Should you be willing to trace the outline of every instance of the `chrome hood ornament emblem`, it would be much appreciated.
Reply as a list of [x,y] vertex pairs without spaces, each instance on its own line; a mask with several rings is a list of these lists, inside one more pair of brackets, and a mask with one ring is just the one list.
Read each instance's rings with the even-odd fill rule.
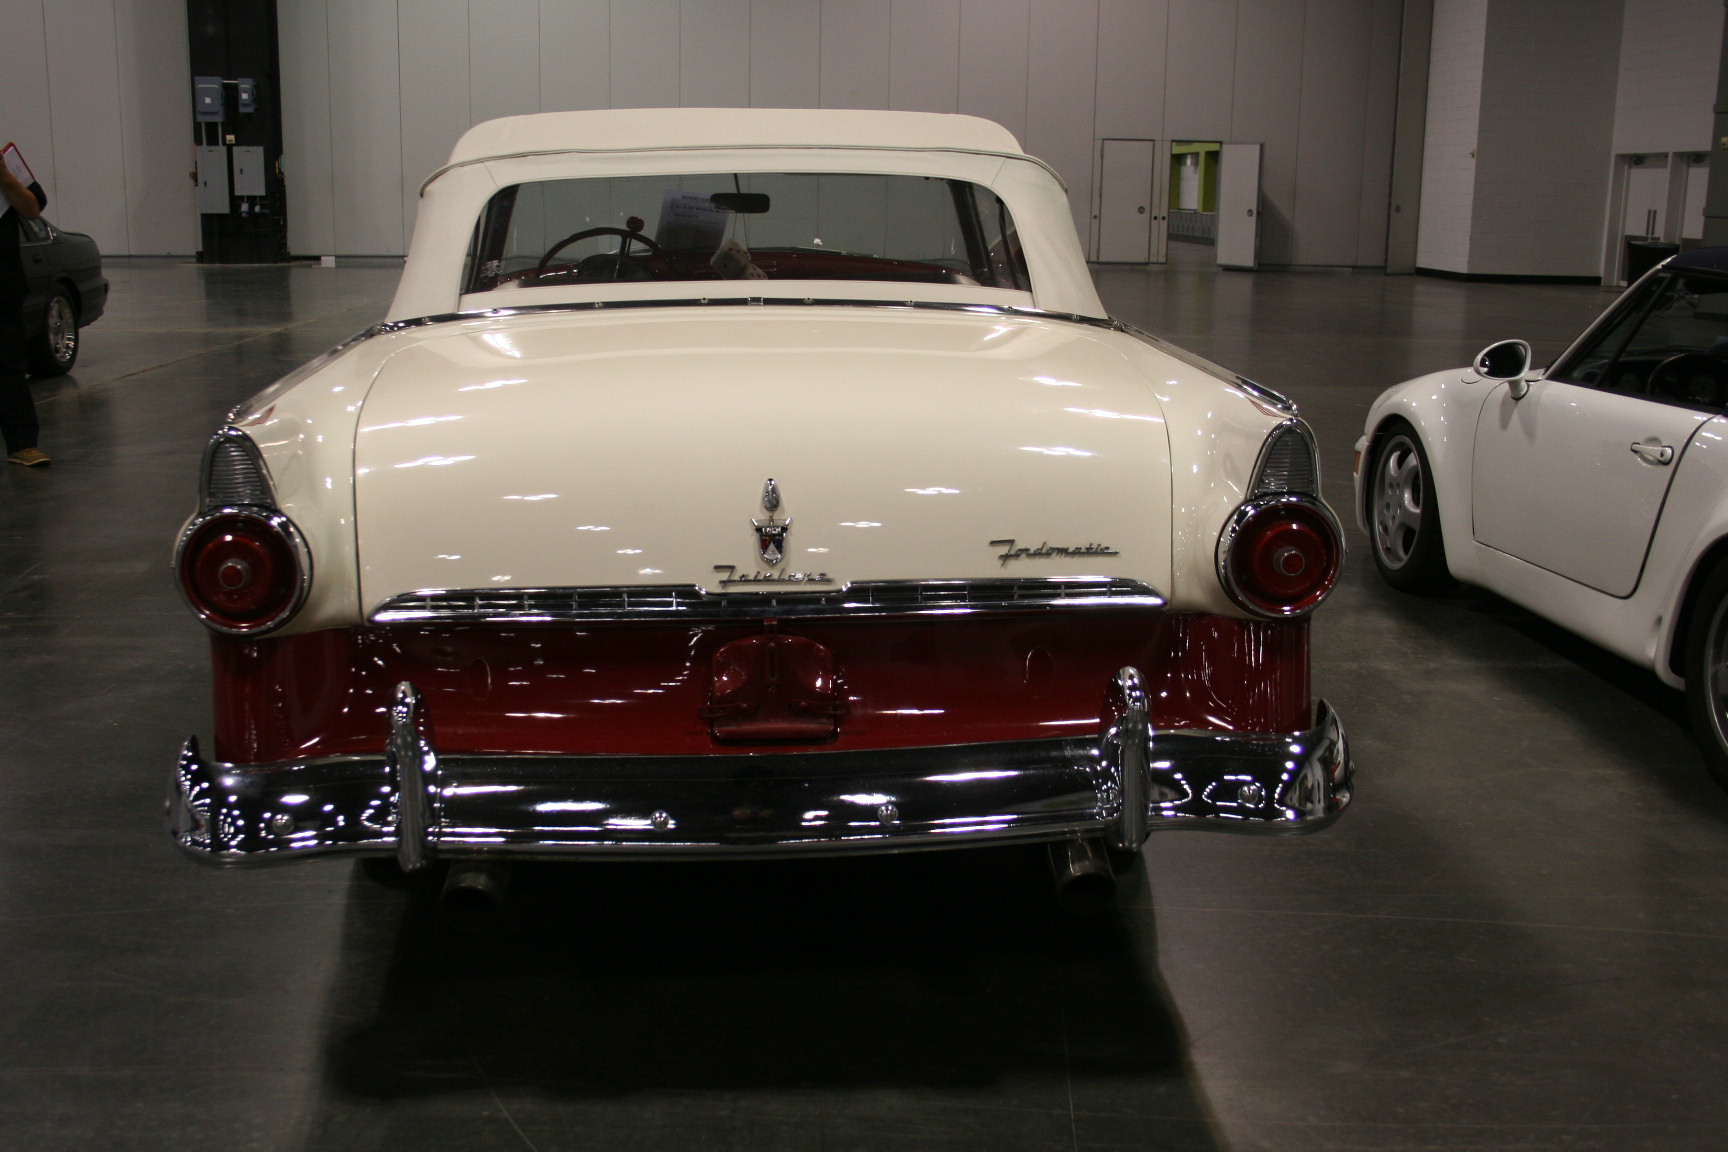
[[792,522],[790,517],[780,518],[775,515],[781,506],[781,499],[776,482],[770,477],[765,483],[761,499],[762,509],[769,515],[764,519],[753,518],[752,523],[755,528],[760,556],[763,562],[771,566],[781,563],[785,557],[786,538]]

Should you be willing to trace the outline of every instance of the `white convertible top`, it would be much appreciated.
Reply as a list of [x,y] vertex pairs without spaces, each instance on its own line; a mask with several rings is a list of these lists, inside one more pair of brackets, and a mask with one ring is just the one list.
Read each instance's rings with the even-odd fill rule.
[[640,108],[546,113],[494,119],[474,126],[459,139],[449,158],[450,166],[514,155],[563,151],[619,151],[743,147],[841,147],[948,150],[1020,156],[1025,154],[1015,136],[997,123],[974,116],[917,112],[832,109],[722,108]]

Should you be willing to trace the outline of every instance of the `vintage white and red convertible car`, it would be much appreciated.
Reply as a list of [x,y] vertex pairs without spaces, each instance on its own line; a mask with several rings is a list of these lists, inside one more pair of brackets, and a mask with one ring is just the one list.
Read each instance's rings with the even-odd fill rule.
[[231,865],[339,852],[396,858],[402,866],[521,857],[684,857],[885,851],[1049,841],[1061,875],[1092,878],[1131,858],[1153,827],[1295,832],[1328,824],[1350,801],[1351,764],[1336,716],[1310,694],[1307,616],[1334,586],[1343,545],[1321,496],[1313,439],[1287,399],[1107,317],[1084,264],[1060,179],[997,125],[969,117],[887,112],[681,109],[566,113],[510,118],[474,127],[425,186],[411,252],[389,319],[239,406],[205,453],[200,502],[174,560],[187,600],[214,635],[214,758],[187,742],[168,805],[172,836],[197,858]]

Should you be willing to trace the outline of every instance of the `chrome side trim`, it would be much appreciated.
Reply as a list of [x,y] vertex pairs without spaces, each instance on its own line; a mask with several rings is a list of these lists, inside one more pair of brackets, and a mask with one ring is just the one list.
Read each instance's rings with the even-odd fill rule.
[[1285,493],[1251,499],[1238,506],[1221,529],[1215,552],[1215,567],[1220,580],[1231,600],[1260,619],[1294,619],[1310,615],[1330,594],[1338,575],[1334,574],[1333,581],[1314,603],[1305,608],[1268,612],[1244,594],[1230,567],[1229,560],[1236,538],[1247,521],[1265,508],[1286,504],[1298,504],[1318,512],[1330,526],[1340,555],[1340,573],[1345,540],[1336,516],[1325,502],[1312,495],[1297,493]]
[[[187,523],[176,542],[171,566],[175,576],[175,584],[188,608],[211,630],[228,635],[255,636],[268,634],[286,624],[302,607],[309,595],[313,577],[313,559],[304,537],[292,520],[274,509],[251,506],[222,506],[204,510]],[[179,571],[185,547],[193,535],[211,519],[229,515],[237,515],[264,521],[287,539],[295,555],[298,578],[295,594],[282,611],[261,625],[242,629],[231,628],[215,621],[187,595]]]
[[711,593],[693,585],[495,589],[423,590],[390,597],[368,616],[372,623],[546,623],[671,618],[685,620],[924,615],[1086,608],[1163,607],[1167,599],[1144,583],[1127,579],[1069,578],[857,582],[838,590]]
[[[610,857],[686,859],[858,854],[1104,837],[1126,851],[1138,847],[1149,830],[1181,828],[1280,834],[1314,831],[1338,819],[1352,800],[1353,768],[1343,730],[1329,705],[1319,701],[1311,730],[1290,734],[1144,732],[1137,672],[1124,668],[1111,688],[1127,711],[1097,736],[922,748],[678,756],[435,755],[409,707],[392,713],[392,742],[415,745],[409,752],[246,766],[210,762],[189,739],[176,764],[166,810],[167,831],[181,849],[202,862],[223,865],[269,864],[328,853],[419,858],[416,842],[444,859]],[[420,779],[427,823],[418,826],[407,794]]]

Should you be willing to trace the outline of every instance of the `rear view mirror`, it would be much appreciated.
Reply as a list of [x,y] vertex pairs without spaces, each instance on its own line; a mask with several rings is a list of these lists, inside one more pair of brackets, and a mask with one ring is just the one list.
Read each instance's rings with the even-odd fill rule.
[[766,214],[770,208],[770,199],[767,194],[734,192],[713,193],[709,198],[712,206],[741,214]]
[[1475,358],[1474,370],[1485,379],[1508,382],[1513,399],[1521,399],[1529,389],[1525,377],[1531,362],[1531,349],[1527,342],[1520,340],[1507,340],[1490,345]]

